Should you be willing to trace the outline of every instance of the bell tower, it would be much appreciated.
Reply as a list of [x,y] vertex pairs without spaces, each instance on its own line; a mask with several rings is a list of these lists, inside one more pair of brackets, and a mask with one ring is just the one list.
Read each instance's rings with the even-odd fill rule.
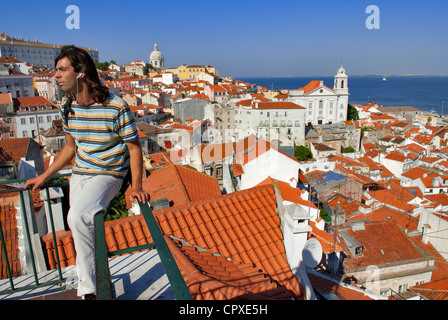
[[337,73],[334,78],[334,91],[339,95],[348,95],[348,77],[345,70],[341,64],[341,67],[339,68]]

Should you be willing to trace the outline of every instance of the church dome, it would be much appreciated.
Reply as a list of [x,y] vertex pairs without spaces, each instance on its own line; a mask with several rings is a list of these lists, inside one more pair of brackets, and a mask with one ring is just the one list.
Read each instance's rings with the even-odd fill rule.
[[163,59],[163,54],[159,51],[158,46],[156,43],[154,46],[154,50],[150,55],[150,60],[156,60]]

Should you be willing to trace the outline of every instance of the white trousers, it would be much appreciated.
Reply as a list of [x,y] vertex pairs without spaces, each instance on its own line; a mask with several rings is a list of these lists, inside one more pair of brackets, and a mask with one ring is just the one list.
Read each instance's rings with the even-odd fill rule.
[[78,278],[78,288],[77,293],[79,297],[89,294],[96,294],[95,254],[94,215],[104,209],[120,190],[122,183],[122,179],[111,176],[103,175],[89,176],[73,174],[70,179],[70,207],[67,220],[73,236],[76,253],[76,267]]

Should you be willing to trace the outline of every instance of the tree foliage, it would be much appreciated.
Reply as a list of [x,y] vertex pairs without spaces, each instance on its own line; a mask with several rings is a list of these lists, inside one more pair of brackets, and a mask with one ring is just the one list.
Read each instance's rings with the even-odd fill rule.
[[350,146],[342,149],[342,153],[351,153],[355,152],[355,151],[353,147]]
[[294,156],[300,161],[305,161],[313,157],[311,150],[306,147],[302,145],[300,146],[295,146],[294,151]]
[[349,103],[348,108],[347,119],[348,121],[353,120],[359,120],[359,115],[357,109],[350,104]]
[[113,220],[126,217],[128,216],[128,212],[126,207],[125,194],[120,192],[116,195],[116,196],[112,201],[112,205],[108,214],[106,218],[106,221]]
[[95,65],[98,70],[107,70],[110,64],[117,63],[113,60],[109,61],[111,62],[104,61],[106,62],[99,62],[98,60],[94,60]]

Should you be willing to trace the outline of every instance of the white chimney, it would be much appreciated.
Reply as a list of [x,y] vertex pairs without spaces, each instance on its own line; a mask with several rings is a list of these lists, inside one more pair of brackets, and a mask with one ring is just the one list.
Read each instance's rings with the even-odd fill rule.
[[287,260],[291,270],[295,275],[304,289],[307,300],[315,300],[316,298],[310,282],[307,276],[306,267],[302,257],[302,253],[308,238],[308,232],[313,231],[309,223],[310,216],[299,204],[288,202],[285,206],[279,189],[274,183],[274,188],[276,195],[277,208],[280,219],[280,226],[283,236],[283,241]]
[[428,224],[424,224],[426,225],[423,225],[422,230],[422,241],[424,244],[428,244],[428,235],[430,227]]

